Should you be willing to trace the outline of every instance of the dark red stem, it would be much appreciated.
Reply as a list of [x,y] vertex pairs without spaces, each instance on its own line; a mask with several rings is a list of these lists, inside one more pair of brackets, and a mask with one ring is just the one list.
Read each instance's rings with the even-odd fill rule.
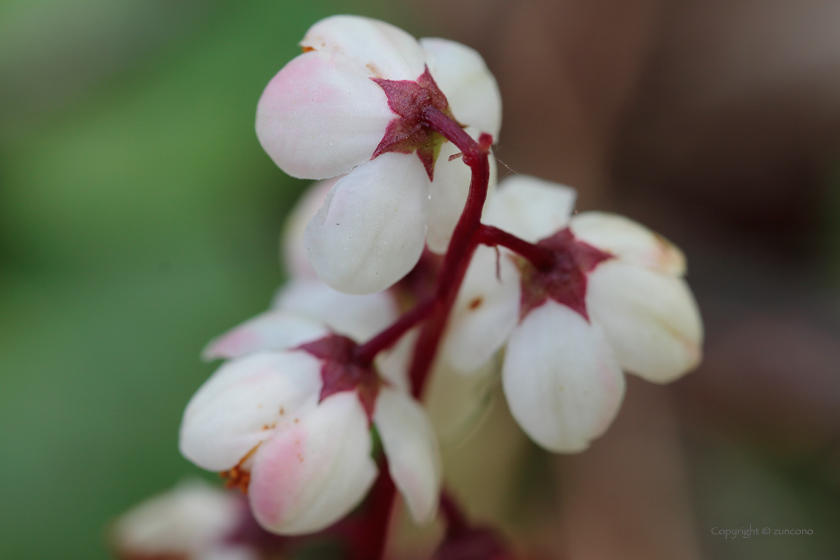
[[[465,132],[457,122],[439,110],[429,106],[424,112],[424,124],[445,137],[461,150],[464,163],[472,169],[472,176],[468,195],[463,212],[454,230],[438,277],[434,296],[402,317],[393,325],[357,349],[356,359],[370,363],[378,352],[391,346],[408,330],[425,319],[416,344],[409,374],[411,382],[412,393],[417,399],[421,396],[447,321],[473,252],[478,243],[477,233],[480,227],[481,212],[486,199],[490,175],[488,152],[493,140],[489,134],[482,134],[477,142]],[[386,469],[381,469],[377,484],[380,489],[371,499],[376,505],[369,518],[371,522],[368,534],[372,536],[371,543],[379,536],[379,549],[369,551],[370,559],[380,559],[384,556],[388,522],[395,494],[394,485]]]
[[477,241],[481,244],[491,246],[500,246],[505,247],[522,256],[530,262],[538,269],[547,269],[555,264],[555,253],[550,249],[528,242],[505,231],[495,227],[482,224],[477,235]]
[[356,347],[355,352],[356,363],[367,366],[371,364],[379,352],[386,350],[392,346],[409,330],[427,317],[433,309],[435,302],[431,299],[417,305],[410,311],[401,316],[398,320],[364,344]]
[[462,151],[464,163],[472,169],[471,183],[464,209],[452,235],[437,282],[432,312],[422,328],[416,345],[409,374],[413,395],[419,398],[422,393],[448,318],[477,242],[475,235],[479,228],[482,209],[486,199],[490,174],[488,153],[493,138],[483,133],[477,143],[454,120],[435,108],[429,107],[424,112],[424,124],[444,136]]
[[351,551],[351,560],[367,560],[384,558],[390,519],[396,493],[395,485],[388,471],[387,459],[383,455],[379,462],[379,475],[370,493],[367,503],[367,510],[365,514],[368,521],[362,534]]

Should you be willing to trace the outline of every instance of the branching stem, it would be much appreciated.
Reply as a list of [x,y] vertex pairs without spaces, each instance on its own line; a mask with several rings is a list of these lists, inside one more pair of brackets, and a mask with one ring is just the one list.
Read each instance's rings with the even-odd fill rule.
[[496,227],[482,224],[477,234],[477,241],[481,244],[491,246],[500,246],[505,247],[518,254],[524,257],[538,269],[547,269],[553,266],[556,260],[555,252],[548,248],[537,245],[524,240]]

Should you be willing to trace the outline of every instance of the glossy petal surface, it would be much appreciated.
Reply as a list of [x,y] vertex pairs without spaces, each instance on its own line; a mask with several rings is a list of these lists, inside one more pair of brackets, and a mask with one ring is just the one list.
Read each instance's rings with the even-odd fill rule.
[[381,390],[377,400],[374,421],[379,432],[388,461],[390,473],[397,487],[404,497],[415,522],[424,524],[432,520],[437,508],[442,476],[442,467],[434,431],[422,407],[406,394],[386,387]]
[[638,223],[620,215],[598,212],[585,212],[577,214],[571,218],[569,226],[575,237],[591,245],[616,256],[623,261],[637,264],[665,274],[680,275],[685,273],[686,264],[684,254],[666,239]]
[[203,359],[210,360],[221,358],[231,359],[262,350],[284,350],[321,337],[328,332],[323,323],[305,315],[277,310],[270,310],[250,319],[209,342],[202,353]]
[[277,293],[274,304],[279,309],[296,313],[309,317],[316,318],[336,333],[345,335],[359,342],[363,342],[388,326],[398,318],[398,312],[394,298],[389,293],[381,292],[365,295],[352,295],[338,292],[317,279],[297,280],[293,279]]
[[308,354],[299,352],[261,352],[225,363],[199,388],[186,407],[180,430],[180,451],[188,459],[206,470],[221,471],[233,468],[255,447],[270,438],[287,424],[293,423],[299,410],[314,407],[321,385],[320,362]]
[[405,31],[385,22],[363,17],[347,15],[336,15],[319,21],[309,29],[301,43],[302,47],[324,53],[339,54],[345,57],[355,65],[358,71],[369,77],[382,78],[390,80],[413,80],[424,71],[424,53],[417,40]]
[[275,533],[287,535],[303,534],[317,531],[333,523],[344,516],[361,501],[376,477],[377,469],[371,457],[371,442],[366,415],[354,393],[348,392],[334,395],[300,416],[299,420],[278,433],[257,450],[251,475],[249,497],[255,517],[262,526]]
[[576,194],[574,190],[561,185],[522,175],[508,177],[500,183],[491,204],[486,209],[483,222],[498,227],[532,243],[547,237],[567,226],[575,202]]
[[328,285],[341,292],[356,294],[367,294],[380,291],[390,286],[411,270],[423,251],[428,202],[428,179],[418,157],[393,153],[386,153],[359,167],[335,184],[324,205],[306,229],[305,241],[310,260],[317,273]]
[[[519,274],[506,252],[499,254],[492,248],[481,246],[476,250],[458,295],[441,351],[441,357],[451,369],[461,374],[469,374],[477,370],[498,351],[507,339],[519,319],[520,303]],[[500,276],[496,277],[497,265]]]
[[341,54],[312,51],[303,54],[292,60],[271,80],[260,98],[257,109],[256,129],[261,145],[278,166],[288,174],[298,178],[323,179],[349,172],[354,167],[370,159],[393,116],[388,106],[386,96],[380,87],[359,71],[355,64]]
[[702,324],[695,300],[683,279],[657,273],[645,268],[618,261],[611,261],[600,264],[590,276],[587,303],[594,320],[602,326],[619,362],[625,369],[650,381],[661,383],[672,381],[695,367],[701,360]]
[[533,440],[548,450],[558,452],[576,452],[587,448],[590,441],[604,432],[616,414],[624,393],[624,377],[600,328],[595,324],[590,324],[579,314],[565,306],[549,301],[527,315],[510,337],[503,365],[503,386],[512,414],[523,429]]

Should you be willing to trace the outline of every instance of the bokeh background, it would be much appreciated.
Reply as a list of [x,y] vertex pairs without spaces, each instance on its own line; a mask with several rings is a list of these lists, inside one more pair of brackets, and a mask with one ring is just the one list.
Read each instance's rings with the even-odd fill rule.
[[[354,13],[389,20],[418,36],[435,35],[459,40],[480,50],[499,80],[506,108],[498,153],[502,171],[539,175],[580,189],[580,208],[616,210],[654,227],[685,249],[707,328],[706,360],[699,371],[666,388],[630,381],[625,405],[611,431],[579,457],[549,457],[513,434],[501,403],[474,444],[449,453],[451,476],[467,481],[464,500],[474,517],[498,519],[511,533],[538,543],[551,559],[834,559],[840,557],[840,86],[840,3],[829,0],[525,0],[329,1],[0,0],[0,559],[108,559],[107,523],[135,503],[198,471],[177,454],[177,428],[185,402],[214,367],[197,359],[206,340],[263,309],[284,277],[277,258],[277,236],[289,206],[305,184],[281,173],[261,151],[252,129],[256,101],[270,77],[299,51],[295,44],[314,21],[334,13]],[[724,540],[710,531],[751,527],[813,530],[813,535]]]

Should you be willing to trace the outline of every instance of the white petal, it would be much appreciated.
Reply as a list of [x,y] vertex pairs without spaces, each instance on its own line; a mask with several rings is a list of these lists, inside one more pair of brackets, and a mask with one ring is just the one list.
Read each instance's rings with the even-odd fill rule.
[[268,530],[279,534],[292,535],[315,532],[339,520],[361,501],[376,477],[377,469],[371,456],[372,446],[367,417],[355,392],[342,392],[329,397],[300,418],[299,422],[288,426],[262,445],[255,454],[249,489],[249,497],[254,515],[260,524]]
[[201,354],[204,360],[210,360],[221,358],[234,358],[257,351],[268,350],[284,350],[323,337],[328,332],[323,323],[297,313],[274,310],[255,316],[222,335],[210,341]]
[[417,327],[408,332],[391,348],[378,355],[376,361],[376,366],[381,376],[395,387],[406,392],[410,392],[410,382],[408,376],[408,372],[419,332]]
[[336,15],[320,21],[310,28],[301,42],[301,46],[328,53],[339,53],[348,58],[370,77],[381,78],[392,80],[416,80],[424,71],[424,52],[415,38],[401,29],[387,23],[369,18],[347,15]]
[[414,155],[386,153],[360,166],[335,184],[324,205],[307,227],[305,234],[306,248],[313,266],[320,277],[333,288],[345,293],[362,294],[377,292],[389,287],[409,272],[417,262],[423,250],[428,201],[428,177],[419,159]]
[[316,403],[322,385],[320,362],[308,353],[297,351],[293,352],[262,352],[227,362],[202,385],[188,403],[181,423],[179,448],[182,454],[196,465],[209,470],[220,471],[234,467],[253,449],[287,424],[294,422],[299,411]]
[[292,280],[278,292],[273,305],[277,308],[297,313],[317,320],[330,327],[334,332],[348,336],[356,341],[363,342],[388,326],[398,318],[398,310],[393,296],[386,292],[364,295],[353,295],[341,293],[331,288],[318,279],[299,279]]
[[340,177],[314,182],[300,197],[286,218],[281,237],[281,258],[290,276],[301,278],[318,278],[310,263],[304,247],[304,232],[307,225],[322,206],[331,188]]
[[508,344],[503,367],[503,387],[513,416],[528,435],[546,449],[557,452],[576,452],[587,448],[590,441],[604,432],[616,414],[624,392],[624,377],[598,325],[589,323],[578,313],[565,306],[549,301],[529,313],[514,331]]
[[388,459],[389,471],[397,487],[404,497],[415,522],[425,524],[432,520],[437,508],[442,477],[442,466],[434,431],[422,407],[415,401],[403,393],[384,386],[377,397],[374,421],[381,437],[385,453]]
[[498,227],[532,243],[541,240],[566,227],[573,209],[577,192],[568,187],[527,176],[516,175],[508,177],[502,181],[484,215],[484,223]]
[[469,439],[481,425],[496,399],[500,368],[500,360],[492,359],[479,369],[468,376],[459,374],[447,368],[443,360],[438,360],[436,367],[432,370],[431,377],[424,395],[424,404],[439,440],[442,446],[457,446]]
[[119,550],[127,557],[190,556],[217,545],[237,528],[244,513],[244,503],[235,495],[210,485],[199,478],[181,483],[173,489],[144,501],[119,518],[114,527],[114,539]]
[[665,274],[682,275],[685,271],[685,258],[682,252],[666,239],[641,225],[623,216],[599,212],[586,212],[577,214],[571,218],[569,226],[576,238],[597,248],[609,252],[625,261],[640,265]]
[[700,360],[703,331],[701,318],[691,291],[682,278],[657,273],[645,268],[617,261],[607,261],[598,266],[589,276],[586,301],[591,317],[602,326],[616,356],[623,368],[650,381],[662,383],[671,381],[697,366]]
[[426,54],[426,61],[430,72],[438,86],[447,98],[454,117],[461,123],[492,135],[497,143],[501,122],[501,96],[495,79],[488,69],[480,54],[473,49],[457,42],[438,38],[424,38],[419,41]]
[[294,177],[314,179],[330,178],[349,171],[355,166],[369,160],[383,137],[388,123],[394,116],[388,105],[383,89],[358,70],[354,64],[342,55],[313,51],[302,54],[291,61],[269,82],[258,103],[256,121],[256,132],[262,147],[281,169]]
[[[488,361],[503,345],[518,321],[520,304],[520,291],[519,272],[504,250],[500,255],[492,248],[480,246],[476,250],[458,295],[442,345],[441,358],[451,368],[461,374],[470,374]],[[497,264],[499,273],[497,278]]]
[[[426,242],[430,250],[441,255],[446,252],[453,231],[463,211],[468,194],[471,180],[471,169],[459,158],[449,161],[450,156],[460,153],[457,147],[449,141],[441,144],[441,149],[435,166],[434,179],[430,186],[429,197],[429,211]],[[497,179],[497,166],[495,157],[491,154],[489,159],[490,167],[490,178],[488,186],[488,194],[484,208],[487,208],[494,193]],[[476,137],[477,129],[466,129],[471,136]]]

